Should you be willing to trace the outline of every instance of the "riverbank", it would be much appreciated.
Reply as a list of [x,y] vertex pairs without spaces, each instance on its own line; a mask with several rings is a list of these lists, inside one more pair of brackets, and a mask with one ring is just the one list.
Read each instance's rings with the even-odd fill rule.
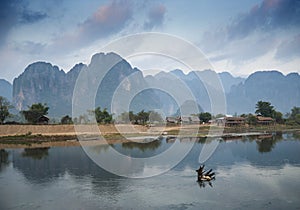
[[[210,137],[215,138],[219,137],[224,138],[235,138],[243,136],[256,136],[263,135],[267,136],[275,132],[286,132],[293,131],[300,132],[300,127],[294,127],[282,125],[253,127],[229,127],[223,128],[215,126],[201,125],[162,126],[149,127],[138,125],[133,125],[129,124],[125,125],[118,124],[116,125],[100,125],[94,127],[90,125],[79,125],[75,127],[72,125],[0,125],[0,148],[29,148],[38,147],[61,146],[79,146],[81,139],[94,141],[99,135],[99,131],[106,141],[105,144],[107,143],[111,144],[129,142],[131,141],[140,142],[145,138],[151,139],[162,135],[164,136],[173,138],[178,136],[181,137],[198,137],[203,138]],[[98,140],[96,144],[100,144]]]

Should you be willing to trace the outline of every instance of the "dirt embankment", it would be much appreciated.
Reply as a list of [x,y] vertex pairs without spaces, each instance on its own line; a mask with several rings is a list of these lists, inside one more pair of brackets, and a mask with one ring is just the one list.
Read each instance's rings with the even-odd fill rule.
[[134,125],[101,125],[97,126],[93,125],[77,125],[75,128],[74,125],[0,125],[0,136],[11,136],[31,134],[32,135],[55,136],[68,136],[66,135],[74,136],[77,134],[85,133],[88,134],[93,134],[101,132],[101,134],[125,133],[142,133],[147,132],[148,128],[144,126]]

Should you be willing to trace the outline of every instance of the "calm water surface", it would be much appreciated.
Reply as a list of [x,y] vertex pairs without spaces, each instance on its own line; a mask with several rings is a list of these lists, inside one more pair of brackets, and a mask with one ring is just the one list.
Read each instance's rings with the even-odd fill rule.
[[[205,164],[216,172],[216,180],[212,181],[212,185],[199,186],[196,180],[195,169],[199,167],[199,154],[206,141],[202,140],[195,144],[190,153],[175,167],[166,173],[151,178],[137,179],[123,178],[107,172],[96,165],[85,153],[81,147],[62,147],[38,149],[10,149],[0,150],[0,209],[104,209],[108,208],[141,209],[157,208],[162,209],[294,209],[300,209],[300,134],[286,133],[288,134],[278,134],[266,139],[246,138],[227,141],[216,139],[212,141],[220,141],[218,148]],[[133,143],[94,148],[95,153],[105,154],[111,149],[135,157],[151,157],[169,148],[175,142],[165,139],[146,144]],[[188,141],[182,141],[181,145],[188,144]]]

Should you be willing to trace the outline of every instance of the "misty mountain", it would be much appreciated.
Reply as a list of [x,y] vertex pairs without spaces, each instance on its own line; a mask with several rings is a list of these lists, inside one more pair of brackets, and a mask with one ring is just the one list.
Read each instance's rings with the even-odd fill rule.
[[[96,107],[106,108],[110,111],[112,99],[116,89],[120,86],[119,92],[125,91],[122,96],[127,97],[130,92],[136,89],[141,89],[147,84],[144,80],[142,73],[137,69],[133,69],[128,62],[123,59],[118,55],[114,53],[98,53],[93,56],[89,65],[77,64],[67,73],[52,64],[44,62],[37,62],[29,65],[21,75],[13,80],[13,101],[15,106],[18,110],[22,110],[26,109],[34,103],[45,103],[50,107],[49,112],[49,116],[54,116],[59,117],[67,114],[71,116],[73,93],[76,82],[79,75],[85,78],[84,83],[79,89],[80,93],[83,98],[91,94],[93,88],[98,88],[96,92],[95,103]],[[155,94],[150,90],[146,90],[136,95],[130,105],[131,110],[136,111],[158,108],[159,104],[156,101]],[[106,68],[110,68],[99,85],[99,73],[103,72]],[[118,111],[118,107],[114,108]]]
[[[228,93],[233,86],[242,83],[245,79],[238,77],[234,77],[228,72],[217,73],[211,70],[196,71],[192,71],[187,74],[183,73],[181,70],[177,69],[170,72],[160,72],[153,76],[148,76],[145,78],[148,84],[155,86],[159,84],[164,83],[172,87],[175,91],[176,95],[185,88],[193,95],[194,99],[198,105],[202,109],[206,111],[211,111],[211,107],[210,96],[208,90],[210,90],[210,95],[218,85],[217,84],[219,83],[220,88],[223,88],[219,91],[225,94]],[[182,103],[178,105],[177,103],[171,102],[172,100],[165,96],[167,94],[158,93],[160,100],[164,102],[164,111],[168,110],[167,114],[175,113],[174,110],[177,110]],[[179,97],[186,98],[186,94],[184,93]]]
[[[255,104],[260,100],[271,102],[277,110],[286,113],[294,106],[300,106],[300,76],[296,73],[285,75],[277,71],[262,71],[253,73],[246,79],[232,76],[229,72],[217,73],[211,70],[196,71],[192,71],[187,74],[178,69],[168,72],[161,72],[155,75],[148,75],[145,78],[140,70],[131,66],[125,59],[114,53],[98,53],[93,56],[89,65],[81,64],[76,64],[71,70],[66,73],[54,65],[44,62],[37,62],[29,65],[13,82],[13,103],[18,110],[23,110],[34,103],[45,103],[50,107],[49,114],[52,117],[60,117],[67,114],[71,115],[72,112],[73,94],[81,96],[75,103],[80,103],[84,106],[88,97],[93,97],[95,107],[107,108],[109,112],[114,113],[117,115],[125,111],[130,111],[138,112],[144,109],[145,111],[158,109],[166,115],[172,115],[176,113],[180,107],[188,101],[196,101],[194,107],[198,107],[199,111],[211,111],[211,94],[218,92],[223,92],[226,97],[227,105],[227,114],[255,112]],[[7,89],[9,93],[9,86],[6,82]],[[6,83],[0,80],[0,85]],[[75,93],[74,90],[75,84],[77,88]],[[6,89],[1,86],[1,91]],[[84,107],[85,111],[90,107]]]
[[[197,71],[192,71],[185,75],[181,70],[176,69],[170,72],[161,72],[153,76],[147,76],[146,79],[148,83],[153,84],[160,82],[164,82],[176,89],[179,83],[182,83],[190,89],[198,105],[205,111],[210,111],[211,104],[209,95],[207,89],[210,85],[210,81],[214,78],[218,77],[224,89],[224,93],[226,97],[227,109],[227,114],[255,113],[255,105],[259,100],[268,101],[274,106],[276,110],[285,113],[290,111],[293,106],[300,106],[300,75],[297,73],[291,73],[285,76],[281,72],[275,71],[259,71],[252,74],[247,78],[235,77],[227,72],[217,73],[211,70]],[[169,102],[165,101],[165,106],[167,106]],[[173,108],[177,104],[172,104]],[[160,98],[164,98],[162,95]]]
[[293,106],[300,106],[300,75],[297,73],[291,73],[285,76],[281,72],[275,71],[260,71],[252,74],[246,79],[244,83],[241,83],[232,87],[231,90],[227,95],[227,99],[228,109],[229,113],[253,113],[255,110],[255,106],[256,102],[260,100],[272,102],[271,103],[275,108],[275,109],[284,113],[289,112]]
[[12,84],[7,81],[3,79],[0,79],[0,96],[4,97],[10,101],[12,101],[12,94],[13,88]]
[[37,63],[30,64],[20,76],[14,79],[13,84],[13,101],[15,106],[17,110],[22,110],[26,109],[34,103],[46,103],[50,108],[49,115],[54,116],[58,116],[72,113],[71,112],[72,95],[75,83],[77,78],[80,71],[85,65],[81,64],[76,65],[67,73],[57,67],[49,63],[43,62],[35,62]]
[[239,77],[234,77],[228,72],[222,72],[217,74],[219,75],[219,76],[223,86],[225,93],[229,93],[231,89],[231,87],[232,87],[244,82],[245,80],[245,78]]
[[[160,108],[159,102],[153,90],[149,89],[141,71],[136,68],[132,68],[130,64],[125,59],[114,53],[110,53],[106,54],[102,53],[98,53],[93,56],[89,65],[86,71],[89,78],[89,87],[93,86],[97,88],[95,100],[95,105],[103,108],[107,108],[109,112],[118,115],[126,111],[131,110],[135,112],[138,112],[142,110],[150,110]],[[100,75],[107,71],[104,75]]]

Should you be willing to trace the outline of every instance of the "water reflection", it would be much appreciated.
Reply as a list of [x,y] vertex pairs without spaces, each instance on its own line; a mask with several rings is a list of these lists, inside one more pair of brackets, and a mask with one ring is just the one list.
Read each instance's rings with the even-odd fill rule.
[[297,131],[292,133],[292,137],[295,139],[300,139],[300,131]]
[[258,151],[261,153],[271,152],[274,147],[275,147],[277,140],[271,137],[269,138],[265,138],[256,142],[257,143]]
[[[108,178],[117,177],[100,168],[90,160],[81,148],[82,147],[67,147],[63,148],[29,149],[24,149],[23,153],[18,150],[13,150],[13,167],[22,172],[26,179],[34,183],[43,183],[51,181],[60,177],[67,173],[77,178],[89,176],[90,177],[98,176],[102,178]],[[44,154],[47,154],[47,158],[40,158],[45,157]]]
[[147,150],[154,150],[161,146],[161,141],[159,140],[155,140],[150,142],[144,143],[132,142],[122,143],[122,148],[128,149],[132,149],[136,148],[142,151],[143,152],[145,152]]
[[[35,183],[40,182],[46,182],[67,173],[77,177],[85,176],[107,178],[118,177],[102,169],[92,162],[80,147],[70,147],[66,148],[45,148],[17,150],[12,150],[13,167],[22,172],[27,179]],[[275,166],[281,168],[287,163],[292,164],[298,164],[300,159],[299,146],[299,140],[290,139],[293,135],[286,135],[278,134],[268,138],[261,139],[247,138],[242,138],[240,142],[239,140],[221,142],[213,156],[207,161],[215,171],[217,165],[231,165],[237,162],[247,161],[254,165],[269,166]],[[120,151],[124,154],[139,157],[149,157],[154,156],[167,149],[170,143],[167,138],[143,144],[134,142],[114,145],[113,149]],[[202,138],[192,149],[190,152],[174,170],[180,170],[185,167],[197,168],[198,164],[198,158],[203,145]],[[103,157],[111,148],[109,145],[102,145],[100,146],[90,147],[91,151],[97,155],[102,154]],[[8,159],[9,153],[1,148],[0,152],[1,162],[0,169],[3,169],[8,163]],[[147,170],[155,170],[155,168],[149,168],[145,165],[132,165],[135,174]],[[190,139],[181,139],[181,142],[190,142]],[[163,160],[161,164],[169,164]],[[258,153],[265,154],[263,158]],[[109,160],[111,163],[115,160]]]
[[207,182],[203,181],[199,181],[197,182],[200,188],[205,188],[208,184],[208,186],[213,187],[212,182],[211,181]]
[[9,164],[9,160],[8,159],[9,153],[4,149],[0,149],[0,172]]
[[43,148],[25,148],[22,154],[23,157],[31,157],[31,158],[39,160],[48,156],[48,151],[50,147],[47,147]]
[[[163,175],[147,179],[129,179],[116,176],[102,169],[90,160],[81,147],[66,147],[31,149],[20,149],[0,150],[0,209],[17,208],[29,209],[32,207],[49,205],[49,209],[65,209],[130,208],[139,209],[147,207],[164,209],[188,206],[193,209],[206,208],[214,209],[225,208],[229,209],[282,208],[294,208],[300,205],[298,197],[300,193],[300,184],[298,180],[300,173],[300,142],[296,135],[292,133],[286,134],[277,134],[267,138],[245,137],[233,140],[222,140],[215,152],[205,164],[215,172],[217,178],[212,182],[196,182],[197,178],[195,171],[199,166],[198,159],[201,150],[205,141],[199,139],[190,152],[176,167]],[[143,145],[133,144],[121,144],[97,146],[89,148],[97,155],[101,154],[103,158],[107,152],[112,149],[140,157],[148,157],[165,150],[173,144],[167,138]],[[183,146],[193,143],[196,139],[184,138],[173,141]],[[136,173],[149,170],[156,170],[145,165],[135,165]],[[219,139],[211,140],[208,141],[219,141]],[[107,160],[111,163],[115,160]]]

